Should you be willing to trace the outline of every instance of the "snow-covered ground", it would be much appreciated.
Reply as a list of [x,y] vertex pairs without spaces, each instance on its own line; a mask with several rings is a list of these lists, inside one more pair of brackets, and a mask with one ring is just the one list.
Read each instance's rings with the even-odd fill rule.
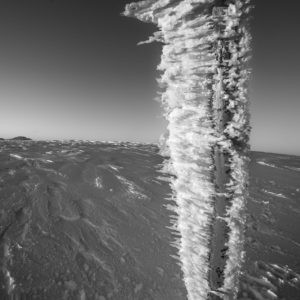
[[[174,300],[186,300],[186,293],[180,268],[177,264],[177,249],[171,246],[175,239],[170,220],[175,216],[166,207],[173,204],[169,176],[161,172],[163,157],[159,156],[157,146],[149,144],[70,142],[34,142],[0,141],[0,220],[1,236],[0,243],[1,277],[0,299],[7,299],[8,294],[16,299],[53,299]],[[240,287],[239,299],[300,299],[300,220],[300,173],[291,169],[300,167],[300,157],[261,153],[253,153],[250,168],[250,195],[247,206],[246,261]]]

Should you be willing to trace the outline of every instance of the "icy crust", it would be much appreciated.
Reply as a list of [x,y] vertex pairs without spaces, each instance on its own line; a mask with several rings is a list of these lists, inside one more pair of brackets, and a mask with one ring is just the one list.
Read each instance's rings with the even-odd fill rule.
[[232,177],[233,179],[228,188],[232,191],[232,204],[227,212],[227,221],[229,229],[230,229],[228,242],[227,244],[228,248],[227,255],[228,256],[224,273],[224,284],[222,290],[229,294],[229,299],[236,298],[238,291],[239,281],[241,276],[243,263],[245,258],[244,245],[245,240],[244,233],[246,221],[246,215],[245,211],[246,207],[246,200],[248,196],[248,189],[247,189],[249,180],[248,175],[248,169],[249,161],[248,156],[239,156],[237,152],[233,157],[231,164],[232,170]]
[[[180,21],[181,16],[191,10],[191,0],[185,3],[180,2],[177,7],[171,7],[167,10],[174,10],[175,14],[171,19],[163,15],[157,20],[161,29],[162,34],[165,44],[159,68],[163,73],[160,79],[161,85],[166,87],[162,97],[162,102],[165,109],[165,115],[169,123],[168,129],[169,133],[166,143],[171,159],[171,164],[167,164],[168,171],[175,176],[171,184],[174,191],[175,200],[177,205],[173,208],[177,213],[178,218],[174,220],[173,230],[179,231],[181,238],[173,244],[178,248],[179,259],[184,275],[184,279],[190,299],[206,299],[210,290],[208,278],[209,266],[210,238],[211,234],[210,227],[212,220],[214,208],[213,204],[214,186],[211,180],[210,167],[213,163],[211,156],[211,148],[217,139],[213,136],[212,125],[209,117],[210,113],[208,96],[210,92],[207,86],[212,82],[206,78],[206,74],[215,68],[214,55],[204,48],[214,39],[209,16],[199,16],[198,20]],[[144,10],[144,1],[142,15],[139,15],[142,20],[154,20],[152,13],[154,6],[148,12]],[[178,28],[175,32],[174,25]],[[197,52],[200,47],[202,52]],[[193,27],[197,28],[195,33]]]
[[222,289],[228,293],[232,297],[236,298],[238,291],[238,285],[244,259],[244,244],[245,212],[246,200],[248,196],[248,166],[249,160],[248,155],[249,147],[248,143],[250,131],[249,120],[249,114],[247,92],[247,87],[250,71],[247,64],[249,57],[250,45],[251,37],[245,20],[245,16],[250,8],[249,1],[239,1],[237,0],[228,6],[227,13],[225,13],[223,19],[225,30],[220,32],[220,38],[225,39],[228,43],[222,43],[221,53],[226,52],[229,58],[222,58],[223,65],[219,66],[218,73],[223,72],[223,78],[216,80],[214,87],[223,83],[223,87],[219,87],[215,88],[215,94],[221,93],[225,103],[225,109],[232,115],[221,134],[221,145],[224,151],[229,153],[230,181],[228,185],[228,191],[231,192],[231,205],[227,212],[227,222],[230,230],[229,235],[227,256],[228,256],[224,272],[224,284]]
[[[216,190],[212,173],[213,159],[212,151],[216,146],[229,156],[230,181],[227,185],[227,193],[230,197],[231,206],[227,211],[226,221],[230,230],[228,241],[227,263],[224,272],[225,277],[222,291],[231,299],[236,297],[239,277],[244,257],[243,247],[244,241],[244,213],[248,179],[247,171],[248,157],[249,116],[248,112],[247,87],[249,71],[247,67],[250,37],[247,27],[247,21],[244,17],[249,11],[249,1],[236,0],[215,14],[216,0],[148,0],[127,5],[124,15],[134,17],[145,22],[154,22],[160,29],[144,43],[159,41],[164,43],[159,70],[163,72],[159,81],[163,89],[161,100],[168,123],[168,134],[165,138],[163,153],[171,158],[166,162],[164,170],[174,175],[171,185],[174,192],[175,207],[169,207],[178,214],[172,228],[180,233],[180,238],[175,242],[179,255],[189,299],[194,300],[206,299],[211,290],[208,278],[210,269],[209,256],[211,249],[211,226],[213,222]],[[222,129],[219,110],[227,112],[230,117]],[[231,54],[220,58],[219,53]],[[224,30],[217,30],[221,26]]]
[[[211,219],[213,215],[213,203],[212,196],[214,191],[214,187],[210,179],[210,165],[212,165],[212,160],[210,154],[210,140],[206,138],[205,132],[205,128],[201,129],[198,118],[204,113],[196,110],[182,109],[175,109],[168,115],[170,135],[168,141],[168,146],[170,150],[170,155],[172,159],[171,172],[176,175],[171,184],[176,198],[178,219],[175,221],[174,228],[180,232],[181,238],[176,245],[178,249],[179,257],[184,275],[185,283],[191,299],[205,299],[210,289],[208,283],[209,264],[208,260],[210,248],[209,246],[211,233],[210,230]],[[195,127],[194,133],[191,130],[191,126]],[[186,149],[181,146],[186,144]],[[204,164],[207,168],[201,168]]]

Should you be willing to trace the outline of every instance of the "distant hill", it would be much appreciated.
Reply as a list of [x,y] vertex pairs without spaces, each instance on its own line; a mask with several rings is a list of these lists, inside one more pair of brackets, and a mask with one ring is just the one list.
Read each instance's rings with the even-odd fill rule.
[[18,136],[11,139],[12,140],[33,140],[27,137],[22,136]]

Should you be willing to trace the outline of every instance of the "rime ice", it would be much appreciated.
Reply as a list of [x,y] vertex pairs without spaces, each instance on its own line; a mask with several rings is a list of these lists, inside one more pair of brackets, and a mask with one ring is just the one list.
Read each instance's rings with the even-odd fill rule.
[[[249,71],[248,67],[250,36],[246,19],[250,9],[249,1],[183,0],[179,1],[165,0],[147,0],[127,5],[125,15],[137,18],[142,21],[155,23],[159,29],[146,43],[156,41],[164,43],[159,69],[162,73],[159,84],[164,88],[161,98],[168,124],[168,136],[165,143],[170,159],[165,168],[175,176],[171,183],[173,189],[177,215],[173,228],[180,233],[180,238],[174,243],[178,250],[179,258],[190,300],[206,299],[210,292],[218,293],[222,292],[225,297],[236,298],[238,282],[243,261],[244,225],[244,211],[248,182],[249,120],[247,90]],[[217,292],[212,279],[212,271],[213,252],[219,251],[217,242],[223,238],[223,246],[227,248],[227,259],[222,268],[222,283]]]

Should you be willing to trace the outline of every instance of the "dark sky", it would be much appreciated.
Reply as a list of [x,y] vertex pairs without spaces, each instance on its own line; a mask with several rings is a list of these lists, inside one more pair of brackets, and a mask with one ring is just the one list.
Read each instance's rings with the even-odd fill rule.
[[[0,136],[5,137],[24,135],[39,139],[61,139],[68,138],[102,140],[156,141],[166,125],[159,104],[152,99],[156,96],[157,84],[155,79],[158,75],[156,67],[160,60],[161,45],[135,46],[139,41],[144,40],[155,30],[154,26],[120,16],[125,4],[131,1],[118,0],[1,0],[0,5],[0,97],[1,106]],[[252,139],[252,149],[272,152],[300,154],[300,140],[297,133],[300,129],[299,72],[299,4],[296,0],[273,1],[257,1],[252,24],[254,41],[253,76],[251,85]]]

